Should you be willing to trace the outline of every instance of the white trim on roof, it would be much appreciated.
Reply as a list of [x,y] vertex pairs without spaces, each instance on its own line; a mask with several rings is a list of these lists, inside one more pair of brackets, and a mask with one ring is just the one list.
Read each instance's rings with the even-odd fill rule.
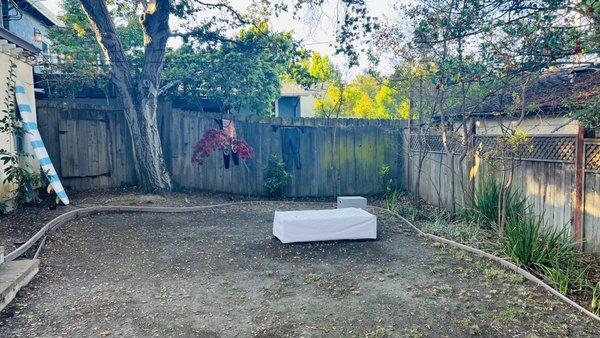
[[57,17],[53,12],[40,2],[42,1],[40,0],[24,0],[39,12],[46,18],[55,25],[59,27],[64,27],[64,23],[60,20]]
[[12,58],[20,60],[32,66],[35,65],[36,61],[37,61],[35,57],[25,52],[23,48],[8,40],[0,38],[0,53],[5,54]]

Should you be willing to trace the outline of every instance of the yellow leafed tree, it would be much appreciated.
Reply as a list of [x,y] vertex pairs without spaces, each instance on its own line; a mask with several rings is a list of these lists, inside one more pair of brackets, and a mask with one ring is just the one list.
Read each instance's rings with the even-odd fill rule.
[[410,101],[397,90],[391,86],[387,80],[381,81],[373,76],[365,75],[361,75],[345,86],[339,82],[330,84],[322,98],[318,99],[315,104],[315,108],[318,114],[322,116],[337,117],[354,117],[372,119],[383,119],[400,118],[407,119],[409,115]]

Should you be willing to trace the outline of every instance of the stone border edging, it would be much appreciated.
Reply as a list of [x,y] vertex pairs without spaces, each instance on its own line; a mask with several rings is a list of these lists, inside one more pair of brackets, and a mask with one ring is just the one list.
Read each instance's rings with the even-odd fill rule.
[[[75,209],[60,215],[51,220],[26,242],[12,252],[5,256],[5,261],[11,261],[17,258],[23,254],[39,240],[50,232],[55,228],[79,217],[101,212],[107,213],[112,212],[125,212],[182,213],[195,212],[210,208],[231,206],[241,204],[249,204],[255,202],[265,202],[263,201],[242,201],[201,206],[183,207],[128,206],[94,206]],[[544,282],[529,272],[506,260],[486,252],[448,239],[424,232],[399,214],[384,208],[372,206],[375,210],[381,210],[389,213],[400,219],[411,227],[420,235],[478,255],[490,259],[499,263],[503,266],[521,275],[530,281],[540,286],[593,319],[600,321],[599,317],[554,289]],[[272,201],[274,202],[291,204],[299,202],[285,201]]]
[[211,208],[228,206],[247,203],[252,203],[252,201],[243,201],[239,202],[235,202],[201,206],[183,207],[166,207],[144,206],[94,206],[75,209],[60,215],[51,220],[27,241],[4,257],[6,261],[11,261],[17,258],[23,254],[39,240],[53,229],[79,217],[87,216],[94,213],[127,212],[131,212],[135,213],[142,212],[165,213],[182,213],[195,212]]
[[476,255],[490,259],[515,272],[521,275],[530,281],[545,289],[559,298],[564,302],[572,306],[592,318],[600,322],[600,317],[583,307],[559,292],[534,275],[518,266],[513,263],[502,258],[479,249],[438,236],[424,232],[409,221],[397,213],[384,208],[373,206],[375,209],[385,211],[395,216],[410,226],[420,235],[439,242],[476,254]]

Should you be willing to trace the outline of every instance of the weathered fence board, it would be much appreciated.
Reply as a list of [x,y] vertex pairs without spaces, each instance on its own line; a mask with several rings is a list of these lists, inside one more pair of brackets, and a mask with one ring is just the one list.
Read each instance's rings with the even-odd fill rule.
[[[573,204],[573,189],[575,182],[574,165],[566,163],[543,162],[537,161],[517,161],[514,172],[513,181],[513,188],[523,192],[531,206],[534,213],[538,215],[542,215],[547,226],[554,227],[560,229],[565,229],[570,233],[572,233],[571,225]],[[478,179],[490,176],[501,182],[502,173],[501,165],[489,163],[483,163],[478,174]]]
[[584,217],[584,239],[585,237],[584,247],[586,251],[600,253],[600,174],[591,172],[586,174],[585,183]]
[[[516,159],[512,186],[526,196],[534,213],[542,217],[547,227],[563,229],[575,237],[575,193],[577,184],[575,150],[576,135],[542,135],[531,137],[532,150],[524,158]],[[469,172],[473,170],[477,182],[486,177],[492,177],[501,182],[503,174],[508,174],[508,169],[503,168],[502,163],[508,161],[492,157],[476,158],[472,170],[467,159],[460,164],[456,157],[454,165],[457,180],[454,181],[455,196],[452,196],[452,183],[449,157],[440,147],[439,136],[429,135],[425,138],[424,160],[419,185],[419,196],[430,203],[450,209],[454,207],[458,209],[464,205],[467,197]],[[583,238],[585,251],[600,253],[600,165],[595,164],[600,156],[600,141],[593,139],[586,139],[585,176],[582,187],[583,195]],[[408,143],[410,136],[406,130],[403,135],[404,141],[404,152],[410,155],[404,160],[406,170],[403,176],[409,191],[413,192],[416,186],[420,145],[414,138]],[[493,137],[480,138],[489,148],[495,145]]]
[[[468,171],[466,158],[461,161],[460,155],[454,155],[453,162],[448,155],[436,152],[426,152],[420,155],[418,152],[411,151],[408,158],[410,182],[405,183],[411,192],[416,186],[418,176],[417,173],[420,156],[424,156],[424,158],[421,170],[419,189],[420,197],[430,203],[450,209],[454,208],[457,210],[465,206],[467,200],[466,195],[466,182],[468,182]],[[452,183],[452,175],[451,162],[454,167],[454,182]],[[454,195],[452,195],[452,184],[454,185]]]

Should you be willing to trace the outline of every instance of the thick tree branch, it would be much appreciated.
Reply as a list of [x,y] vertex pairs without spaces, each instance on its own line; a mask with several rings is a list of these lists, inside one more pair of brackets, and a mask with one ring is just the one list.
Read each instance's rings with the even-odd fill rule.
[[104,1],[88,0],[80,0],[81,4],[89,19],[97,40],[103,51],[107,60],[111,63],[112,73],[115,83],[121,91],[128,92],[133,88],[133,84],[132,73],[122,44],[120,40],[106,4]]
[[168,20],[171,9],[171,5],[169,0],[151,0],[146,10],[140,17],[140,21],[144,29],[144,39],[145,49],[143,67],[140,84],[144,88],[152,92],[157,95],[160,82],[160,76],[162,72],[165,55],[167,41],[170,35]]
[[250,24],[251,22],[246,19],[236,10],[232,7],[226,3],[222,2],[212,3],[207,2],[198,0],[194,1],[200,5],[210,8],[215,8],[220,10],[224,10],[228,12],[233,16],[242,24]]

